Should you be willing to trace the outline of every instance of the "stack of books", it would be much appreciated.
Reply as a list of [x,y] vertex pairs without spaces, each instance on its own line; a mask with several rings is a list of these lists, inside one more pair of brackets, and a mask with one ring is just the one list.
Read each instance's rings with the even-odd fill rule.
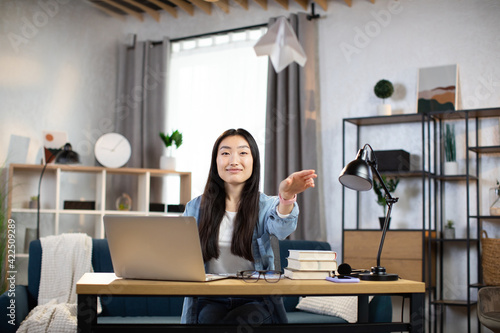
[[333,275],[333,272],[337,270],[336,252],[324,250],[289,250],[288,265],[284,270],[284,276],[293,279],[325,279],[325,278]]

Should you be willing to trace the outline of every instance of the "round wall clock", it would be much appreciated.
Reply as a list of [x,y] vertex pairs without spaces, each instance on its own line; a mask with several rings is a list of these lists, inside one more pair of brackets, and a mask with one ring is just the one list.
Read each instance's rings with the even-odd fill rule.
[[97,161],[101,164],[106,167],[113,168],[117,168],[121,167],[127,163],[130,158],[131,154],[131,146],[128,140],[122,135],[118,133],[108,133],[103,135],[96,141],[94,151]]

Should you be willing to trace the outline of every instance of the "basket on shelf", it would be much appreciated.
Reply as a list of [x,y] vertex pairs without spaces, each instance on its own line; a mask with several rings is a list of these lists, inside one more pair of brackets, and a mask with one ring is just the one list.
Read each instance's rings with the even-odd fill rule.
[[485,285],[500,285],[500,239],[488,238],[488,233],[484,230],[482,230],[481,236],[482,258],[483,278]]

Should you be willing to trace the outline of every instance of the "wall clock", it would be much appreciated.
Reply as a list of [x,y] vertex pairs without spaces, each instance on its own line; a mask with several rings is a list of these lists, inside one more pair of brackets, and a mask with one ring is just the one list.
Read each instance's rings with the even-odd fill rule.
[[131,156],[131,146],[128,140],[122,135],[118,133],[108,133],[103,135],[96,141],[94,149],[95,156],[98,162],[102,165],[106,167],[113,168],[117,168],[121,167],[127,163]]

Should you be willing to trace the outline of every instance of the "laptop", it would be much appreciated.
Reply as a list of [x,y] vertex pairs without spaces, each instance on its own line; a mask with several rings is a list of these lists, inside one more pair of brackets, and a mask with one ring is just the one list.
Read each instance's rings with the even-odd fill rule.
[[105,215],[103,219],[114,271],[117,276],[128,279],[166,280],[171,281],[194,281],[199,282],[216,280],[230,277],[225,275],[205,274],[203,259],[196,220],[192,217],[178,216],[139,216]]

